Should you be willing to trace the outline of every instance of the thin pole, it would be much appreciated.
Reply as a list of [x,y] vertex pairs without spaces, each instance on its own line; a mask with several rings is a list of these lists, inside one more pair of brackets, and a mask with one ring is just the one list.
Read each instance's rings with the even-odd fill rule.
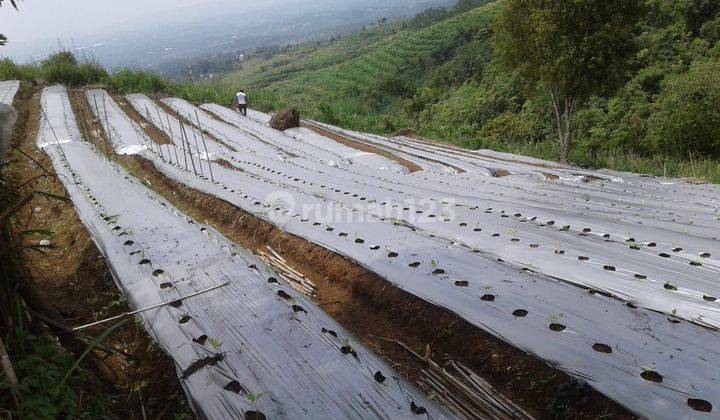
[[86,140],[89,139],[95,150],[97,153],[97,146],[92,136],[89,135],[88,132],[85,119],[86,118],[84,113],[83,110],[84,107],[79,103],[78,104],[78,110],[80,114],[80,119],[82,127],[84,133],[84,137]]
[[[62,148],[58,138],[53,128],[51,123],[44,110],[42,103],[40,108],[43,115],[47,123],[50,128],[53,135],[56,141],[58,147],[61,153],[63,158],[66,162],[67,164],[67,157],[64,152]],[[75,182],[75,179],[73,175],[73,179]]]
[[[146,119],[148,119],[148,121],[152,123],[152,119],[151,119],[149,111],[147,107],[148,106],[145,106],[146,114]],[[152,153],[154,150],[153,145],[154,141],[151,141],[149,145],[149,147]]]
[[[202,168],[202,160],[200,157],[200,151],[197,138],[196,131],[194,127],[190,126],[191,130],[192,130],[196,147],[197,152],[198,152],[200,172],[201,176],[204,177],[204,174]],[[188,118],[188,121],[191,122],[191,118]],[[190,117],[190,114],[188,114],[188,117]]]
[[98,325],[135,315],[154,309],[156,309],[173,303],[178,302],[212,291],[228,285],[229,281],[225,283],[208,288],[170,301],[161,303],[130,312],[126,312],[116,316],[85,325],[73,328],[72,331],[79,331]]
[[211,179],[211,180],[214,184],[214,178],[212,168],[212,162],[209,155],[202,127],[199,118],[197,111],[196,109],[195,111],[196,117],[199,129],[204,146],[208,163]]
[[180,133],[180,138],[183,152],[185,164],[185,170],[189,172],[187,159],[187,155],[185,145],[182,126],[182,122],[181,124]]
[[110,129],[109,123],[109,119],[106,106],[106,101],[104,93],[102,97],[103,103],[103,109],[104,115],[106,122],[106,132],[109,142],[112,144]]
[[[174,148],[176,156],[176,160],[178,163],[178,167],[180,166],[179,163],[179,159],[177,155],[177,149],[176,145],[174,141],[174,136],[169,116],[169,113],[166,112],[166,116],[168,124],[168,128],[170,133],[170,139],[173,144],[174,144]],[[160,109],[159,109],[156,104],[156,109],[158,113],[158,115],[161,121],[162,121],[160,114]],[[187,159],[185,156],[185,164],[187,170]],[[183,145],[183,155],[184,153],[184,143]]]
[[1,337],[0,340],[0,366],[2,369],[2,371],[8,380],[10,384],[10,388],[13,400],[16,406],[19,407],[20,403],[17,390],[18,385],[18,381],[10,359]]
[[197,174],[197,168],[196,168],[192,154],[190,145],[188,139],[187,133],[183,122],[181,120],[181,130],[185,143],[186,141],[188,154],[190,155],[190,160],[193,167],[193,171],[196,176]]
[[[99,122],[102,128],[102,120],[100,117],[100,112],[98,104],[96,95],[94,93],[92,94],[94,105],[95,105],[94,110]],[[110,156],[107,143],[105,143],[105,154],[108,161],[109,163],[110,159]]]

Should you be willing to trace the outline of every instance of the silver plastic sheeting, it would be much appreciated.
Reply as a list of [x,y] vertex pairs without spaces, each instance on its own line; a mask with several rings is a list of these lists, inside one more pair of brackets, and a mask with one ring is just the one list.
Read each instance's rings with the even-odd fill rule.
[[[330,167],[312,153],[286,160],[227,150],[225,156],[236,169],[218,167],[212,183],[149,152],[141,154],[168,177],[229,202],[289,232],[337,252],[410,293],[453,312],[486,331],[572,375],[587,380],[592,386],[640,415],[656,418],[710,418],[714,415],[695,410],[703,404],[719,405],[718,369],[720,342],[718,332],[696,324],[715,325],[718,305],[712,294],[716,288],[710,276],[716,269],[712,257],[698,251],[716,243],[681,231],[682,223],[661,220],[639,211],[659,191],[635,186],[639,177],[617,181],[611,176],[586,184],[570,174],[554,183],[545,182],[529,169],[518,170],[515,175],[500,177],[466,173],[452,176],[443,171],[423,171],[405,175],[369,170],[358,165]],[[242,118],[236,127],[249,130],[279,148],[286,134],[258,129],[255,122]],[[713,199],[692,206],[705,223],[712,223]],[[682,233],[685,251],[667,237]],[[635,238],[619,231],[631,226],[643,235]],[[704,263],[697,266],[694,256],[680,256],[694,251]],[[670,258],[646,250],[669,250]],[[491,162],[492,168],[504,168],[505,161]],[[470,163],[482,169],[485,158],[475,161]],[[558,221],[574,218],[569,227]],[[674,274],[673,282],[664,282],[662,278]],[[684,194],[695,198],[692,188]],[[592,230],[584,222],[598,224]],[[618,191],[632,191],[635,197]],[[440,163],[443,156],[432,155]]]
[[[115,279],[134,309],[165,302],[176,303],[143,313],[142,318],[148,330],[176,363],[181,381],[198,415],[207,418],[241,418],[250,411],[260,411],[270,418],[446,418],[444,412],[422,396],[376,357],[364,349],[337,324],[305,298],[279,282],[275,273],[247,251],[235,246],[217,232],[190,219],[117,166],[111,165],[80,140],[64,88],[45,88],[43,99],[50,121],[63,122],[67,125],[41,123],[38,144],[50,157],[82,220],[106,258]],[[72,141],[61,143],[45,142],[51,131],[69,132]],[[124,123],[118,115],[108,115],[112,132],[126,133],[113,125]],[[222,287],[188,299],[182,297],[216,286]],[[127,141],[117,141],[113,145],[121,149]],[[107,107],[109,113],[119,112],[117,107]]]
[[279,149],[235,127],[217,120],[213,118],[202,110],[193,106],[185,100],[173,98],[163,99],[163,102],[181,116],[194,123],[197,123],[214,137],[225,144],[231,146],[237,150],[261,155],[269,157],[277,157],[281,152]]
[[50,144],[62,144],[81,140],[81,136],[71,107],[69,98],[64,87],[60,86],[54,86],[45,89],[41,98],[41,106],[40,127],[37,140],[38,147],[42,148]]
[[396,173],[407,173],[410,171],[405,167],[385,157],[372,153],[357,150],[334,141],[324,136],[322,136],[307,128],[295,128],[284,131],[297,140],[331,152],[336,154],[342,159],[351,163]]
[[5,104],[12,105],[15,97],[19,89],[20,85],[20,81],[2,81],[0,84],[0,102]]
[[[291,158],[288,160],[299,161],[310,160],[320,162],[325,165],[333,167],[340,166],[348,166],[350,163],[340,159],[338,154],[334,153],[316,145],[306,144],[300,143],[291,136],[260,124],[248,118],[243,117],[237,112],[221,106],[213,104],[207,104],[201,107],[216,116],[223,121],[214,120],[213,124],[217,124],[223,126],[231,126],[265,143],[270,144],[279,149],[284,151]],[[185,107],[192,107],[190,103],[185,103]]]
[[141,127],[122,111],[119,106],[106,91],[99,89],[95,89],[86,91],[86,97],[92,111],[98,119],[114,148],[118,154],[125,155],[135,154],[149,147],[150,140]]

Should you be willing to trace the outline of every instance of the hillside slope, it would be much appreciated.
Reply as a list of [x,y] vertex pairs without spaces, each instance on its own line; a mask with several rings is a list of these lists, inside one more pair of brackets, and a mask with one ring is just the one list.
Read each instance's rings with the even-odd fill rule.
[[[555,132],[544,92],[528,92],[518,75],[501,66],[492,44],[492,24],[501,9],[501,2],[493,2],[464,13],[445,18],[427,13],[407,22],[373,28],[322,46],[302,45],[268,60],[253,62],[219,82],[225,88],[244,87],[250,91],[256,107],[269,111],[295,104],[308,117],[361,130],[387,134],[409,126],[421,135],[473,148],[485,147],[552,159],[556,158]],[[626,85],[610,98],[592,98],[577,115],[577,147],[570,157],[575,163],[660,174],[693,176],[718,181],[720,174],[716,161],[696,158],[711,147],[676,147],[676,143],[685,142],[686,129],[669,146],[662,141],[680,128],[660,122],[673,120],[677,100],[691,102],[696,95],[707,96],[720,81],[704,76],[718,68],[720,29],[719,7],[708,2],[675,2],[655,0],[649,2],[648,14],[638,26],[638,51],[633,61]],[[714,144],[720,134],[708,128],[687,142]],[[684,125],[706,124],[711,127],[719,125],[718,115]],[[697,92],[679,92],[686,86],[697,86]],[[712,152],[705,154],[716,159],[720,154]]]

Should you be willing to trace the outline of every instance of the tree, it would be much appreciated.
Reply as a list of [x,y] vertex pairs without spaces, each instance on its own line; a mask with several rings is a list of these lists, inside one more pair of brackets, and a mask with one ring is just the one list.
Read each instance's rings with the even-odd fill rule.
[[[0,34],[0,46],[6,45],[7,41],[7,38],[4,34]],[[18,6],[17,7],[17,2],[20,0],[10,0],[11,5],[17,10]],[[0,0],[0,8],[2,5],[4,0]]]
[[572,141],[574,114],[583,101],[592,95],[608,95],[614,92],[624,80],[629,57],[635,50],[636,39],[634,30],[644,8],[641,1],[635,0],[505,0],[503,9],[495,24],[495,46],[507,67],[519,69],[530,89],[540,82],[549,94],[554,112],[561,148],[560,161],[566,164]]
[[712,61],[697,63],[686,73],[671,80],[663,90],[656,105],[656,110],[649,120],[648,138],[660,151],[672,156],[691,157],[695,154],[717,158],[720,157],[720,63]]

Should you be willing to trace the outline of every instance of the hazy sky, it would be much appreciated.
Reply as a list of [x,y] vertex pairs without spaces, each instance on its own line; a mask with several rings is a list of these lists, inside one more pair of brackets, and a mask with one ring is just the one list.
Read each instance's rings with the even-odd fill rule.
[[[139,24],[148,23],[149,19],[161,17],[166,21],[217,13],[218,9],[231,8],[236,10],[269,7],[277,1],[257,0],[84,0],[24,0],[19,3],[20,10],[16,12],[6,0],[0,10],[0,32],[5,34],[12,40],[23,42],[41,39],[68,38],[111,32]],[[295,2],[300,0],[286,0],[283,2]]]

